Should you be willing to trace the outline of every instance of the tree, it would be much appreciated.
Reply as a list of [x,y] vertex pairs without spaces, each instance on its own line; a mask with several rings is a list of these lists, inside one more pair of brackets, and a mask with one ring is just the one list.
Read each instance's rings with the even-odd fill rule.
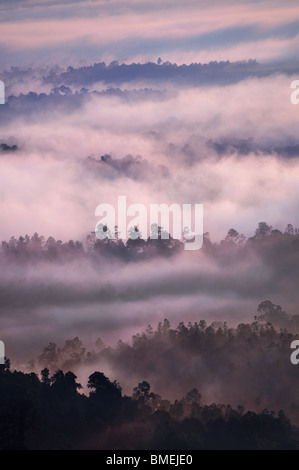
[[294,228],[292,224],[288,224],[285,229],[285,232],[284,233],[291,236],[294,236],[294,232],[295,232]]
[[56,344],[52,342],[50,342],[48,346],[43,350],[42,354],[38,357],[39,363],[41,365],[45,367],[49,367],[53,370],[54,369],[55,370],[57,366],[58,362],[58,352]]
[[258,238],[262,238],[271,234],[272,228],[273,227],[269,226],[266,222],[260,222],[258,225],[258,227],[255,232],[255,236]]
[[87,386],[92,390],[90,393],[90,397],[97,399],[99,401],[107,402],[108,403],[112,401],[120,399],[122,391],[120,386],[116,381],[112,382],[101,372],[94,372],[89,378]]
[[187,404],[198,403],[198,405],[201,401],[201,395],[196,388],[194,388],[186,394],[186,398],[185,399]]
[[226,237],[225,236],[225,241],[228,242],[236,243],[237,240],[239,236],[239,233],[233,228],[229,230]]
[[246,239],[244,235],[243,234],[239,234],[239,232],[232,228],[232,229],[229,230],[225,238],[225,242],[231,244],[245,245],[244,244]]
[[5,359],[4,364],[0,364],[0,375],[5,374],[3,373],[8,373],[10,372],[10,368],[11,366],[10,361],[9,359],[5,357]]
[[77,394],[77,390],[82,388],[81,384],[77,383],[76,380],[77,378],[75,374],[69,371],[65,375],[62,370],[58,370],[51,378],[52,386],[53,390],[59,395],[61,399],[68,397],[73,397]]
[[49,386],[51,382],[49,374],[49,370],[48,368],[44,368],[41,372],[41,379],[42,383],[43,383],[48,386]]
[[138,386],[133,389],[133,399],[144,403],[149,399],[150,389],[151,388],[150,384],[146,381],[143,381],[139,383]]

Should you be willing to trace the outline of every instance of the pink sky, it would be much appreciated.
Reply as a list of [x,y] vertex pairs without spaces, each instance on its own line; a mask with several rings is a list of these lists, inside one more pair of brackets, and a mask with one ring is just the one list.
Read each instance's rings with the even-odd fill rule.
[[[108,2],[68,2],[64,6],[55,2],[33,3],[29,10],[24,7],[25,3],[21,1],[13,5],[4,2],[0,11],[2,37],[1,46],[5,52],[0,65],[11,64],[14,59],[23,63],[26,58],[30,62],[45,62],[46,56],[51,63],[67,59],[78,60],[78,50],[81,59],[94,60],[97,52],[103,60],[131,60],[142,57],[148,60],[156,60],[160,54],[169,60],[178,56],[177,63],[194,61],[201,57],[205,60],[216,60],[225,55],[228,60],[239,60],[243,53],[243,59],[258,58],[265,60],[296,55],[295,33],[291,32],[289,25],[299,20],[299,8],[297,2],[292,1],[280,2],[220,2],[182,2],[141,2],[112,0]],[[252,28],[249,38],[247,28]],[[283,43],[284,47],[279,47],[278,41]]]

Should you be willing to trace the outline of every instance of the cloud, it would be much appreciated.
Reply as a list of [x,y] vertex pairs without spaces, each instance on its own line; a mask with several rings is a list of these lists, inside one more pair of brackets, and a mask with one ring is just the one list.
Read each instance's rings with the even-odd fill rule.
[[[290,101],[290,86],[297,65],[240,63],[199,66],[206,74],[206,83],[195,87],[194,66],[178,67],[171,65],[117,65],[67,69],[64,76],[61,69],[13,69],[6,72],[7,84],[15,93],[0,110],[1,141],[11,147],[17,144],[18,152],[2,152],[0,160],[1,239],[38,232],[65,241],[69,239],[84,241],[87,234],[94,230],[96,222],[95,209],[102,201],[116,205],[118,195],[127,195],[127,203],[204,203],[204,231],[210,232],[213,240],[223,239],[228,229],[233,227],[247,236],[251,235],[258,222],[264,220],[281,230],[290,222],[297,226],[299,161],[296,157],[298,146],[297,109]],[[73,261],[20,265],[11,261],[1,275],[1,330],[7,342],[8,354],[14,358],[32,355],[50,340],[61,341],[77,335],[88,341],[100,335],[109,343],[129,336],[138,329],[169,316],[171,321],[227,318],[233,322],[252,317],[259,302],[268,298],[294,312],[298,301],[296,282],[297,277],[296,257],[280,248],[267,253],[267,259],[253,250],[240,254],[207,258],[200,252],[190,258],[186,253],[168,260],[156,257],[146,262],[125,264],[122,260],[80,258]],[[97,73],[97,69],[104,70],[108,83]],[[152,83],[148,88],[149,70],[153,70]],[[186,74],[186,81],[176,78],[181,72]],[[122,84],[110,87],[119,76]],[[208,83],[214,73],[214,83]],[[100,158],[107,154],[112,158]]]
[[[183,5],[179,2],[138,2],[125,0],[125,2],[111,1],[68,2],[63,5],[53,2],[17,2],[14,9],[4,1],[1,12],[2,28],[2,64],[24,63],[24,55],[27,61],[45,63],[45,51],[47,63],[57,61],[77,61],[81,59],[94,60],[100,55],[105,60],[131,60],[139,55],[155,61],[162,53],[172,59],[173,51],[180,52],[182,57],[190,57],[187,51],[194,50],[191,62],[195,61],[200,53],[212,60],[224,49],[240,45],[244,50],[243,59],[261,58],[261,54],[255,46],[258,42],[267,44],[267,53],[269,58],[282,57],[274,49],[278,46],[273,42],[270,48],[270,39],[289,41],[289,51],[284,47],[283,56],[289,59],[292,41],[296,37],[298,18],[298,6],[292,1],[285,2],[283,6],[277,2],[251,2],[228,2],[224,4],[217,1],[211,3],[188,1]],[[226,58],[235,59],[229,51]]]
[[[77,90],[72,86],[55,87],[48,93],[29,93],[9,98],[0,111],[1,129],[1,141],[11,146],[18,145],[18,152],[2,152],[0,161],[1,173],[2,221],[1,236],[7,238],[14,234],[36,231],[61,238],[81,238],[95,227],[94,209],[101,202],[115,203],[118,195],[128,195],[128,203],[204,203],[205,229],[220,237],[227,228],[228,221],[246,233],[267,214],[272,225],[283,227],[290,221],[296,223],[298,162],[296,157],[298,144],[296,122],[297,108],[290,103],[290,84],[293,76],[275,74],[271,77],[248,79],[221,87],[216,84],[193,88],[182,84],[170,85],[164,92],[165,84],[156,79],[156,89],[109,88],[98,84],[95,89],[80,91],[84,84],[83,79]],[[100,157],[106,153],[113,157],[104,163]],[[19,71],[12,72],[14,85]],[[87,166],[88,156],[92,156]]]
[[0,276],[0,315],[2,336],[6,341],[8,354],[15,360],[19,357],[24,362],[50,341],[60,342],[77,335],[89,344],[99,336],[107,343],[114,343],[120,338],[126,340],[140,328],[145,328],[150,322],[153,326],[166,317],[173,323],[196,321],[201,319],[226,321],[231,325],[252,320],[257,306],[263,299],[270,298],[276,303],[282,303],[291,313],[297,313],[298,295],[296,280],[298,276],[298,260],[293,248],[294,241],[287,236],[274,235],[259,242],[250,241],[245,247],[225,244],[194,253],[190,256],[186,251],[168,259],[157,256],[147,260],[128,263],[116,258],[99,256],[94,253],[87,255],[77,252],[70,256],[59,255],[55,258],[48,256],[44,258],[22,254],[1,258],[3,269]]
[[114,159],[109,155],[103,155],[100,159],[96,159],[93,157],[89,157],[87,161],[87,166],[95,173],[105,177],[105,178],[112,179],[124,176],[131,179],[140,181],[141,180],[147,180],[151,181],[156,178],[167,180],[170,176],[168,168],[164,166],[160,165],[156,168],[152,167],[147,160],[144,159],[140,156],[127,155],[121,159]]
[[[6,104],[0,107],[0,239],[15,244],[9,237],[37,233],[63,241],[84,240],[96,225],[95,208],[101,203],[117,204],[118,195],[127,195],[127,203],[204,204],[204,231],[209,232],[213,242],[221,243],[230,227],[250,238],[259,220],[283,231],[288,222],[298,226],[299,168],[298,108],[290,103],[291,81],[299,77],[298,59],[288,59],[297,54],[298,4],[292,1],[229,2],[188,0],[143,1],[133,0],[89,1],[21,0],[16,2],[0,1],[1,43],[1,78],[6,84]],[[146,259],[125,261],[124,256],[107,256],[68,250],[67,255],[36,257],[30,255],[1,256],[0,289],[0,326],[8,357],[23,363],[38,354],[49,341],[62,342],[77,335],[90,345],[100,336],[110,345],[120,339],[129,340],[133,333],[168,317],[172,324],[201,320],[227,320],[232,324],[251,320],[261,300],[270,299],[292,313],[298,313],[298,276],[297,241],[275,232],[271,238],[234,247],[226,243],[210,245],[206,236],[204,249],[194,253],[181,252],[168,258],[154,252]],[[217,384],[204,388],[208,396],[220,396]],[[196,368],[197,356],[187,373],[200,370],[204,377],[209,368]],[[163,366],[167,367],[172,356],[172,349],[166,351]],[[180,365],[189,358],[182,354]]]

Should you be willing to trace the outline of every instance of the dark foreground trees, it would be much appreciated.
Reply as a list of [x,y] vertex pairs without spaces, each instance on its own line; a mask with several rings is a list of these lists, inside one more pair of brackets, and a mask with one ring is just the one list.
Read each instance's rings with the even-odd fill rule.
[[89,377],[88,386],[91,390],[89,396],[79,393],[80,386],[72,372],[63,373],[60,369],[51,378],[48,370],[44,369],[41,374],[41,379],[34,373],[27,374],[10,370],[9,361],[0,370],[0,450],[45,449],[152,449],[180,450],[203,449],[299,449],[299,430],[290,424],[282,411],[277,416],[266,410],[259,414],[244,411],[241,406],[235,411],[228,405],[202,405],[199,391],[194,389],[182,399],[171,403],[150,391],[150,384],[144,381],[134,388],[133,397],[123,396],[120,386],[115,382],[111,382],[102,372],[95,372]]

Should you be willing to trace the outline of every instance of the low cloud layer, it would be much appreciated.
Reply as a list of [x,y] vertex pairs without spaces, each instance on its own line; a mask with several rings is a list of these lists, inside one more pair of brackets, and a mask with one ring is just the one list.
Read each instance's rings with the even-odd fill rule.
[[[93,371],[102,370],[110,379],[119,381],[128,395],[139,382],[148,379],[154,392],[174,401],[197,387],[204,403],[220,402],[261,411],[265,408],[286,411],[294,424],[299,422],[296,391],[298,374],[290,360],[290,341],[298,335],[299,158],[298,105],[291,103],[291,83],[299,78],[298,41],[299,12],[298,1],[200,0],[66,0],[0,0],[0,79],[5,85],[5,104],[0,106],[0,340],[5,342],[5,354],[12,360],[12,368],[40,373],[42,368],[73,370],[84,385]],[[119,218],[118,196],[126,196],[127,205],[143,204],[148,215],[151,204],[203,204],[203,247],[196,251],[184,250],[184,239],[128,240]],[[108,229],[116,234],[115,240],[97,240],[95,232],[99,217],[94,214],[98,204],[112,204],[118,216]],[[197,414],[218,413],[215,405],[197,410]],[[152,395],[157,401],[169,410],[170,403]],[[171,411],[179,416],[180,402],[176,402]],[[224,413],[235,419],[229,405]],[[279,420],[287,428],[287,422],[280,412]],[[1,369],[6,378],[17,376]],[[43,394],[47,389],[36,381]]]
[[100,59],[128,61],[139,60],[155,60],[162,55],[179,63],[196,61],[258,59],[264,60],[290,58],[296,54],[298,23],[298,4],[292,0],[284,2],[251,2],[247,0],[240,2],[235,1],[223,2],[215,1],[207,3],[190,0],[186,2],[137,2],[133,0],[119,1],[74,1],[60,3],[53,1],[34,1],[0,2],[0,19],[2,26],[1,63],[10,65],[24,63],[24,59],[37,63],[77,62],[84,58],[88,62]]
[[248,78],[238,83],[222,86],[187,87],[180,84],[166,88],[157,82],[156,88],[112,89],[102,86],[90,91],[84,90],[84,82],[80,83],[80,90],[76,91],[65,85],[54,87],[47,93],[28,92],[9,97],[6,104],[0,110],[2,148],[17,148],[16,152],[0,151],[1,175],[4,183],[1,187],[1,204],[2,223],[0,233],[2,239],[37,232],[62,239],[82,239],[96,227],[95,209],[102,201],[116,205],[118,195],[127,195],[128,204],[139,202],[147,206],[151,203],[204,203],[204,230],[211,232],[217,240],[233,225],[248,236],[258,221],[265,219],[272,225],[282,229],[290,222],[297,226],[297,209],[298,140],[296,124],[297,108],[290,101],[290,84],[295,75],[278,74],[267,78]]

